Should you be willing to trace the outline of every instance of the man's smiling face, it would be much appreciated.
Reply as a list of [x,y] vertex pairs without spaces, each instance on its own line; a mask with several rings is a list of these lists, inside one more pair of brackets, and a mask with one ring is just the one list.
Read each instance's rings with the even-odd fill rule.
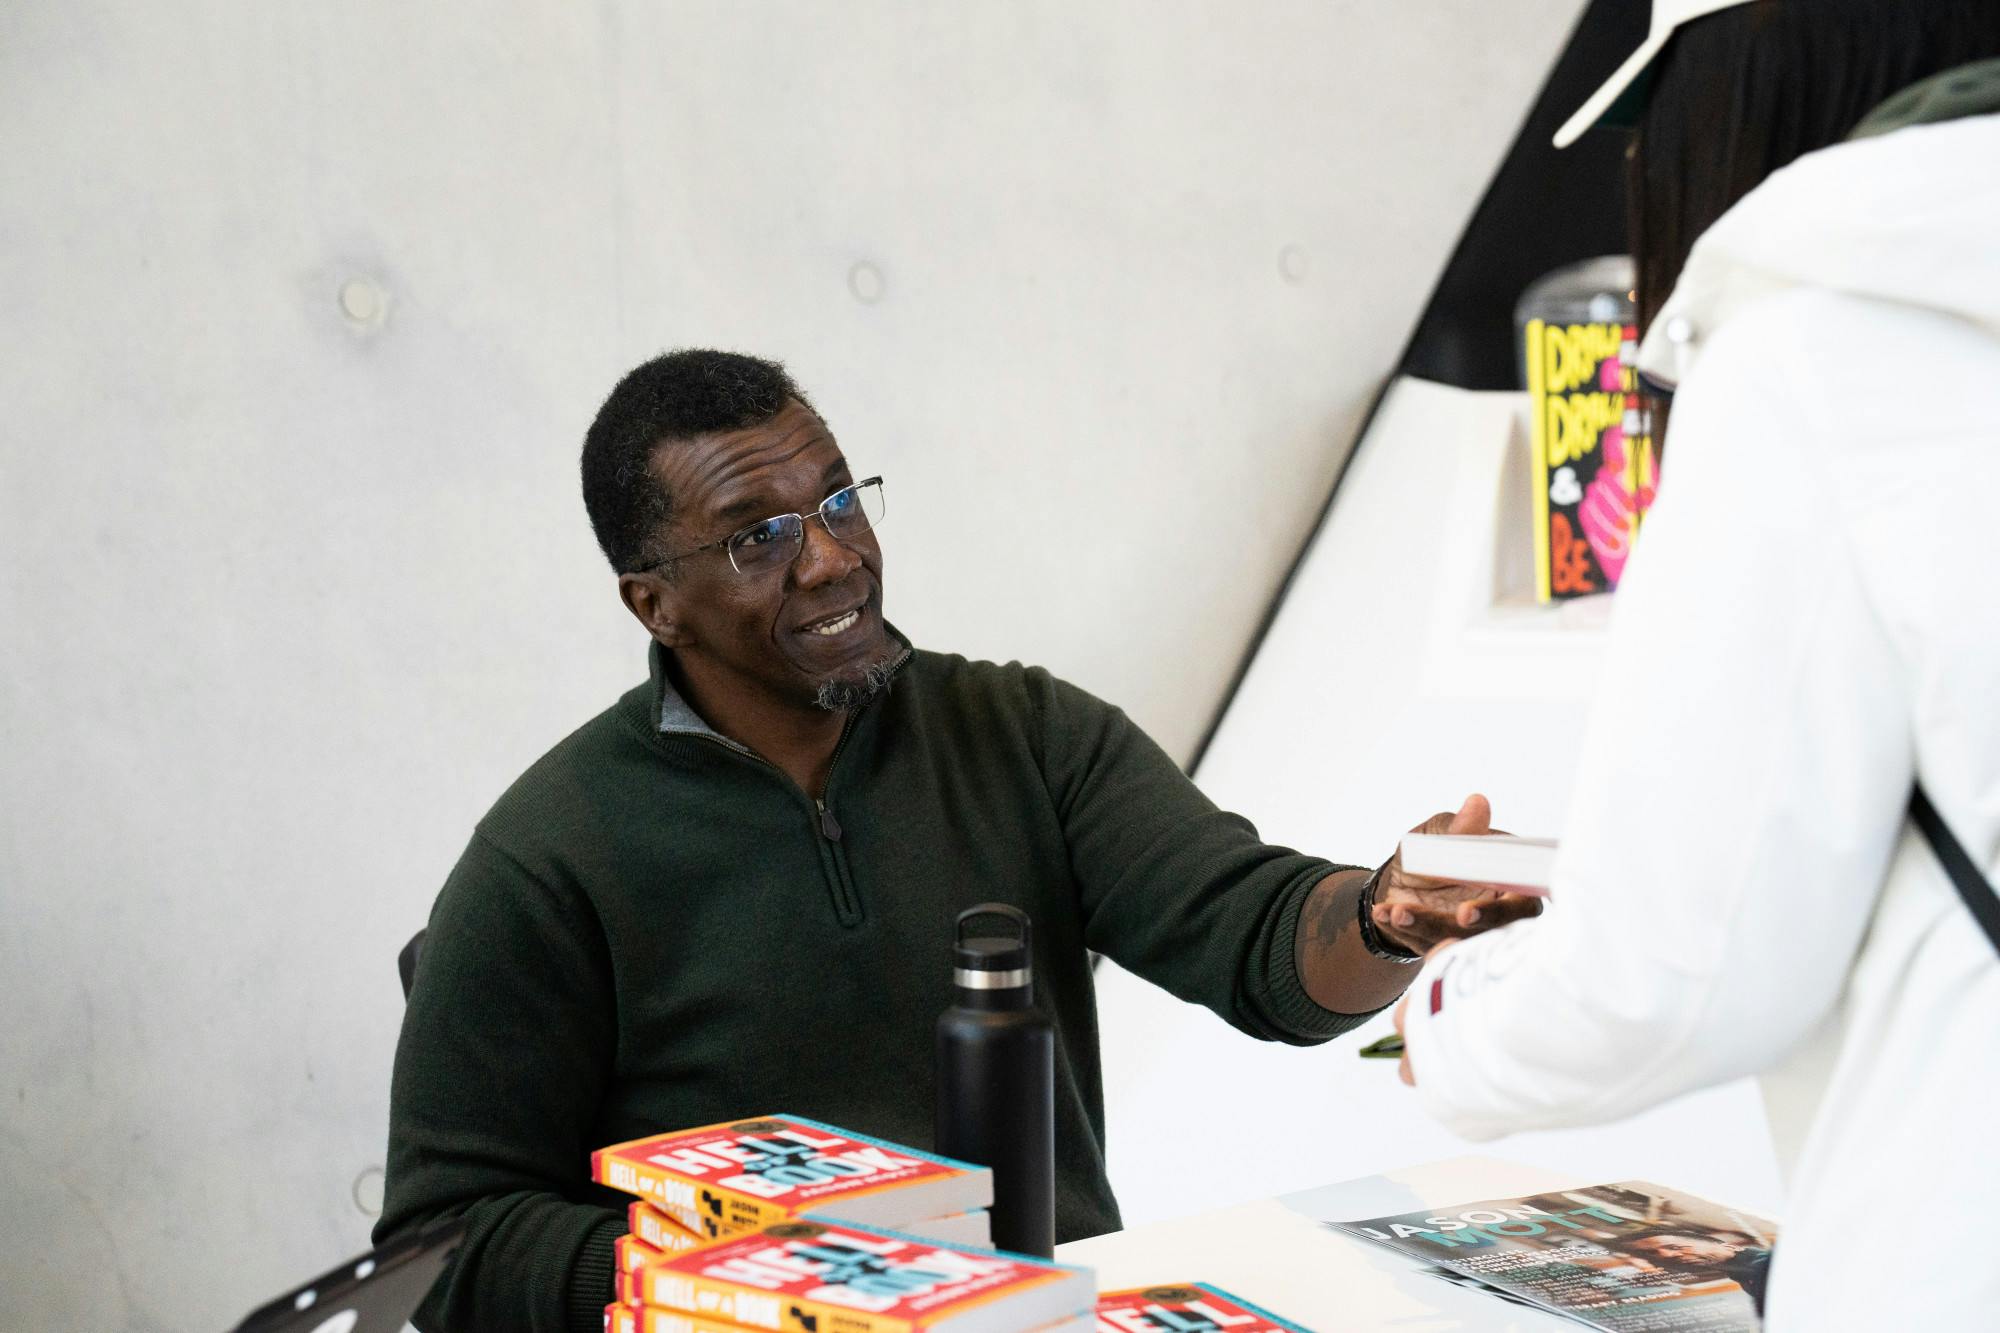
[[901,652],[882,621],[882,556],[873,530],[837,540],[815,515],[822,499],[856,481],[829,429],[811,410],[793,399],[775,416],[754,426],[656,446],[650,461],[655,477],[673,499],[673,516],[663,537],[664,550],[679,551],[720,541],[775,514],[805,514],[803,545],[794,561],[780,567],[739,574],[721,546],[680,559],[661,590],[672,630],[654,633],[674,651],[686,681],[696,694],[753,706],[820,708],[824,687],[862,687],[870,674]]

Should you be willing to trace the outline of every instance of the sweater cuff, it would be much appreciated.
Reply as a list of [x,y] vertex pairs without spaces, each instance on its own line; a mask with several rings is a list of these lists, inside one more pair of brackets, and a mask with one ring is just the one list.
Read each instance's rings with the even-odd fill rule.
[[1362,1025],[1381,1009],[1362,1014],[1344,1014],[1323,1008],[1307,993],[1298,972],[1296,948],[1300,914],[1309,895],[1329,875],[1368,868],[1324,863],[1305,875],[1280,897],[1265,968],[1265,1001],[1271,1018],[1284,1030],[1281,1038],[1295,1044],[1314,1044],[1342,1034]]
[[602,1333],[605,1321],[605,1307],[616,1300],[614,1246],[618,1237],[627,1233],[624,1218],[613,1215],[592,1229],[586,1236],[572,1264],[566,1295],[566,1328],[572,1333]]

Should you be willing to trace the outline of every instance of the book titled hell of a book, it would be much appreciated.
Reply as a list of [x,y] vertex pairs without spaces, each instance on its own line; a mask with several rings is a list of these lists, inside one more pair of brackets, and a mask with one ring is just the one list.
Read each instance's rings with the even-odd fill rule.
[[794,1116],[776,1115],[651,1136],[600,1149],[592,1155],[593,1180],[639,1197],[701,1237],[715,1239],[791,1220],[820,1219],[892,1226],[985,1208],[992,1202],[992,1175],[987,1168],[954,1161]]
[[642,1201],[636,1201],[628,1208],[628,1222],[630,1234],[654,1249],[673,1251],[691,1249],[704,1242],[704,1238],[671,1217]]
[[1096,1304],[1096,1333],[1310,1333],[1306,1329],[1208,1283],[1180,1283],[1102,1293]]
[[[609,1333],[748,1333],[742,1326],[675,1311],[641,1305],[615,1303],[605,1308],[605,1325]],[[1081,1314],[1025,1333],[1094,1333],[1096,1326],[1092,1315]]]
[[643,1268],[663,1257],[668,1252],[645,1242],[634,1233],[617,1238],[614,1244],[614,1266],[618,1276],[635,1275]]
[[792,1222],[721,1240],[696,1250],[666,1255],[640,1271],[637,1295],[646,1306],[774,1333],[1006,1333],[1058,1323],[1092,1308],[1096,1294],[1092,1271],[999,1251],[951,1246],[884,1229],[843,1223]]

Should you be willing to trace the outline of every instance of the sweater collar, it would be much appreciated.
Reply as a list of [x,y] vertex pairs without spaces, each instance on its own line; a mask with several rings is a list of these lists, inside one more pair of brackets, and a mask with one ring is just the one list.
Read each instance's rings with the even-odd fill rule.
[[[673,684],[667,664],[669,650],[655,639],[649,648],[649,667],[654,705],[652,717],[660,734],[697,736],[712,739],[744,754],[752,754],[749,748],[715,730],[694,710]],[[901,650],[890,666],[892,676],[906,664],[914,650],[909,640],[892,625],[884,624],[888,634]]]

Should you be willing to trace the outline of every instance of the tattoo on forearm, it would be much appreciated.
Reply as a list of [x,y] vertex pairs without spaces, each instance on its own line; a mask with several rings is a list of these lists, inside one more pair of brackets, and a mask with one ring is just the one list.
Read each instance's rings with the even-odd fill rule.
[[1295,941],[1295,960],[1300,980],[1311,997],[1325,1008],[1338,1013],[1367,1014],[1392,1001],[1409,984],[1409,971],[1395,964],[1372,961],[1361,941],[1358,914],[1367,872],[1340,872],[1320,883],[1302,906]]
[[1295,963],[1302,978],[1309,978],[1319,971],[1320,961],[1329,957],[1346,934],[1357,930],[1358,898],[1365,880],[1349,875],[1345,883],[1323,881],[1309,898],[1295,949]]
[[1309,932],[1316,946],[1331,947],[1346,933],[1357,928],[1359,884],[1338,886],[1320,895],[1323,900],[1309,927]]

